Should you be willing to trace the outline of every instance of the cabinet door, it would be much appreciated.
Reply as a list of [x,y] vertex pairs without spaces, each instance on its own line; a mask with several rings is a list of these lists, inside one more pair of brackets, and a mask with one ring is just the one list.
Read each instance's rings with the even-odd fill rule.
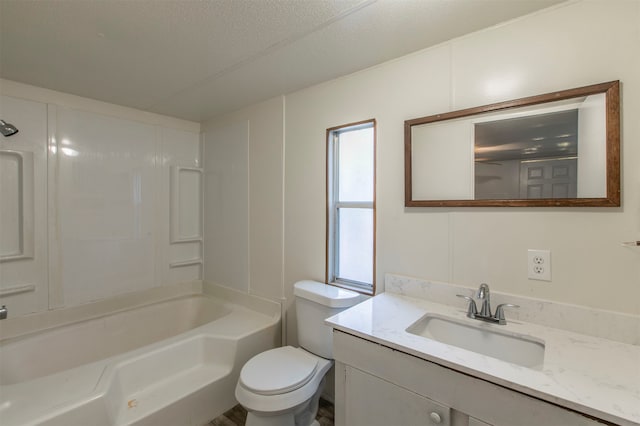
[[346,424],[350,426],[427,426],[450,426],[450,409],[427,398],[351,367],[347,366],[345,380],[346,394]]

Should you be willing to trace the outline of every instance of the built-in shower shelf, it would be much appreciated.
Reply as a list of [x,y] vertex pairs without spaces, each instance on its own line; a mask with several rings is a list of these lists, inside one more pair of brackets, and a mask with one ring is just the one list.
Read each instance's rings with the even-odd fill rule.
[[0,220],[0,227],[2,231],[0,235],[0,262],[6,262],[34,258],[34,161],[32,152],[12,150],[0,150],[0,192],[2,196]]
[[9,296],[29,292],[35,291],[35,285],[31,284],[26,284],[22,285],[16,285],[3,288],[0,288],[0,297]]
[[[203,232],[202,217],[202,196],[203,168],[172,166],[170,180],[170,236],[169,259],[169,269],[175,269],[172,275],[179,276],[185,270],[178,272],[177,268],[186,267],[203,264],[202,257]],[[199,268],[199,277],[203,268]]]
[[196,237],[192,238],[186,238],[174,241],[172,241],[172,244],[180,244],[196,242],[202,242],[202,238],[200,237]]
[[172,166],[171,171],[170,200],[170,243],[179,243],[197,241],[201,241],[202,237],[202,181],[203,169],[199,168]]
[[192,260],[187,260],[183,261],[175,262],[170,263],[170,268],[189,266],[193,265],[202,264],[202,259],[190,259]]

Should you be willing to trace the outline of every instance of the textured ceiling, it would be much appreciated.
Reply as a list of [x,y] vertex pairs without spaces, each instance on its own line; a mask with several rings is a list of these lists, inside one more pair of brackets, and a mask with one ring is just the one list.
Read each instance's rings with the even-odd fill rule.
[[198,121],[272,97],[334,78],[557,3],[562,0],[213,0],[209,1],[131,0],[86,0],[42,1],[0,0],[0,77],[7,79],[162,114]]

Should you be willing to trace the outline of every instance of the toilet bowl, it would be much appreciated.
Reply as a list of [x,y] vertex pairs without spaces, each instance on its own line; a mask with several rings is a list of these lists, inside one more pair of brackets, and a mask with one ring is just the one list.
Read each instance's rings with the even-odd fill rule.
[[330,360],[324,359],[308,352],[303,349],[290,346],[286,346],[264,352],[251,359],[242,369],[235,393],[237,401],[248,410],[247,426],[268,425],[290,426],[299,425],[311,425],[317,412],[318,401],[323,388],[324,376],[334,363]]
[[324,324],[325,319],[354,305],[359,301],[359,294],[313,281],[300,281],[293,286],[297,307],[296,314],[298,322],[298,339],[302,347],[286,346],[269,350],[259,354],[249,360],[242,368],[235,392],[236,399],[248,411],[246,426],[309,426],[319,424],[315,420],[318,409],[318,402],[323,389],[326,374],[333,365],[332,354],[332,329]]

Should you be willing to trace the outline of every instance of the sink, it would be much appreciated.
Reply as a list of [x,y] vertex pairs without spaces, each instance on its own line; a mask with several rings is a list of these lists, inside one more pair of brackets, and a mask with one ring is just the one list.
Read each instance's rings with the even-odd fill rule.
[[545,348],[544,341],[514,333],[508,331],[496,330],[496,327],[506,327],[481,323],[477,326],[437,315],[427,314],[409,326],[406,330],[409,333],[454,346],[525,367],[536,369],[542,369]]

